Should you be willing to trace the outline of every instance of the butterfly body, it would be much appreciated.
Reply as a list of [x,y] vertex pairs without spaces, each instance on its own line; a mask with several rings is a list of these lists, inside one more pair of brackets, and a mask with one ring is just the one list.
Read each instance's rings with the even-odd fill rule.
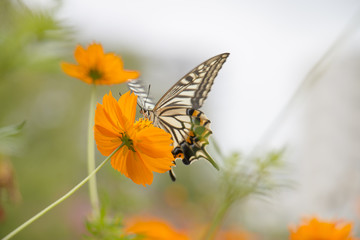
[[[210,126],[210,120],[199,109],[203,104],[210,90],[216,76],[229,54],[224,53],[209,59],[196,67],[177,82],[165,93],[155,105],[149,97],[148,99],[148,94],[139,80],[132,81],[128,82],[128,86],[134,93],[138,95],[138,104],[143,107],[141,112],[145,117],[153,122],[154,126],[161,128],[170,133],[174,142],[172,152],[175,158],[181,158],[184,164],[189,164],[200,158],[206,158],[215,168],[219,169],[215,162],[205,150],[205,146],[209,143],[208,138],[212,133]],[[172,170],[169,175],[175,180],[175,176]]]

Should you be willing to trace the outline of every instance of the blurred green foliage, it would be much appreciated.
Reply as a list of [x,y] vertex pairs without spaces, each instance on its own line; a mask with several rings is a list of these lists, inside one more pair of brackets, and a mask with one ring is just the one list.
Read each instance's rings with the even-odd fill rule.
[[[19,1],[1,0],[0,6],[0,126],[13,125],[26,121],[26,125],[22,128],[22,135],[16,138],[17,142],[11,144],[15,151],[4,151],[5,143],[1,142],[1,153],[7,155],[12,163],[23,201],[16,204],[6,201],[4,205],[5,215],[0,225],[1,236],[9,232],[60,196],[75,183],[85,175],[84,164],[79,159],[83,158],[82,147],[76,140],[85,138],[76,136],[83,134],[81,126],[83,119],[80,110],[78,115],[74,109],[84,109],[84,99],[75,100],[75,93],[83,92],[86,97],[86,87],[82,90],[79,83],[68,80],[61,72],[59,66],[60,59],[71,56],[73,50],[69,48],[71,33],[70,29],[64,26],[52,16],[57,9],[43,11],[30,9]],[[79,227],[74,225],[74,221],[67,221],[68,213],[72,207],[67,206],[61,210],[54,210],[54,215],[46,217],[18,235],[13,239],[52,239],[56,238],[61,239],[77,238],[80,233],[75,230]],[[56,219],[61,219],[64,224],[60,224]]]
[[0,130],[0,155],[10,155],[16,152],[17,148],[19,144],[16,137],[17,136],[19,135],[25,124],[25,122],[21,122],[23,123],[7,126],[1,127]]
[[141,240],[141,237],[131,236],[125,236],[123,231],[124,225],[121,217],[113,216],[109,216],[107,213],[106,207],[103,205],[100,211],[100,216],[95,219],[87,221],[86,225],[89,233],[84,236],[84,239],[89,240]]
[[55,20],[52,15],[52,11],[32,11],[19,1],[4,0],[0,2],[0,47],[1,51],[0,58],[0,81],[2,82],[16,78],[23,77],[29,74],[42,74],[56,71],[56,67],[59,55],[56,51],[55,45],[64,41],[68,35],[68,30],[61,26],[60,22]]
[[[262,157],[245,157],[236,151],[227,157],[223,156],[219,148],[217,147],[217,153],[221,156],[223,165],[218,184],[218,191],[219,195],[218,200],[218,206],[210,225],[205,235],[207,236],[203,239],[212,239],[212,237],[223,223],[226,216],[230,214],[232,208],[235,204],[248,199],[251,195],[256,195],[264,197],[270,197],[273,191],[283,187],[283,179],[274,178],[279,175],[273,173],[283,168],[284,163],[282,159],[283,151],[271,152]],[[272,239],[269,235],[267,239]]]

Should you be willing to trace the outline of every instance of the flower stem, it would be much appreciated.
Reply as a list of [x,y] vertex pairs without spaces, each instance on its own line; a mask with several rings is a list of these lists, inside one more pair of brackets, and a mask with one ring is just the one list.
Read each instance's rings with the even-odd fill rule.
[[[93,130],[94,122],[94,111],[96,100],[96,85],[92,83],[92,88],[91,93],[89,110],[88,129],[88,143],[87,150],[88,174],[89,174],[94,171],[95,167],[95,147]],[[97,185],[96,176],[95,176],[89,180],[89,190],[90,200],[92,208],[92,212],[94,218],[95,217],[99,215],[99,201],[97,189]]]
[[11,238],[21,231],[26,227],[36,220],[38,219],[50,210],[65,200],[69,197],[92,178],[108,161],[123,145],[121,145],[113,152],[93,171],[83,180],[68,192],[63,196],[38,213],[27,221],[18,227],[3,238],[2,240],[7,240]]
[[212,240],[215,238],[217,231],[219,227],[223,221],[228,211],[232,204],[231,202],[227,202],[227,203],[222,204],[220,208],[217,212],[211,224],[206,232],[206,234],[204,238],[202,239],[207,240]]

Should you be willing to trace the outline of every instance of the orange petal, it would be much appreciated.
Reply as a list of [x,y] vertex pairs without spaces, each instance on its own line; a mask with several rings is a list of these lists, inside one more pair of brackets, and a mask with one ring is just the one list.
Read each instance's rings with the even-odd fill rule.
[[104,60],[98,65],[100,69],[102,69],[103,74],[103,78],[102,78],[97,81],[97,84],[116,84],[125,82],[129,80],[138,78],[140,74],[136,71],[128,71],[123,69],[123,63],[120,57],[117,56],[113,54],[106,54]]
[[89,45],[87,51],[88,62],[88,66],[92,67],[93,68],[99,69],[99,63],[103,62],[104,56],[105,55],[101,44],[93,43]]
[[122,73],[123,78],[128,80],[133,79],[135,79],[139,77],[140,75],[141,74],[137,71],[129,70],[123,70]]
[[68,75],[72,77],[78,78],[87,83],[92,83],[92,81],[91,79],[87,77],[87,74],[84,68],[81,66],[64,62],[62,62],[61,65],[62,70]]
[[172,157],[173,158],[162,157],[164,158],[156,157],[157,158],[143,154],[139,155],[146,166],[149,170],[154,172],[163,173],[169,171],[171,168],[171,166],[175,166],[175,164],[173,162],[174,158]]
[[173,148],[171,145],[173,141],[171,139],[171,135],[162,129],[153,126],[145,128],[136,134],[136,147],[143,153],[150,156],[155,157],[167,157],[173,159],[173,156],[171,152]]
[[104,55],[104,59],[103,60],[104,66],[103,66],[106,71],[108,71],[119,70],[119,71],[123,70],[123,63],[122,59],[118,56],[112,53],[108,53]]
[[290,227],[290,240],[315,239],[319,239],[340,240],[349,240],[354,239],[350,236],[351,234],[351,224],[335,221],[336,222],[321,221],[314,217],[310,219],[303,219],[301,224],[298,228]]
[[75,48],[74,56],[76,60],[80,66],[88,67],[89,65],[88,55],[86,50],[80,45],[77,45],[76,50]]
[[109,137],[103,134],[104,129],[100,129],[102,128],[99,126],[95,126],[94,132],[95,136],[95,140],[97,145],[97,149],[99,150],[102,155],[107,156],[111,154],[121,143],[121,141],[119,137]]
[[111,163],[112,167],[118,171],[119,171],[127,177],[129,177],[129,174],[128,174],[126,165],[129,152],[129,150],[125,147],[123,147],[117,151],[112,157],[111,159]]
[[121,107],[118,103],[118,102],[112,95],[111,91],[110,90],[109,95],[105,95],[103,98],[103,105],[105,110],[106,116],[111,123],[115,126],[126,131],[127,126],[128,122],[128,118],[126,114],[120,107]]
[[175,240],[189,240],[189,238],[184,234],[174,230],[170,225],[165,222],[161,220],[156,219],[146,220],[139,219],[134,222],[134,223],[127,227],[125,231],[129,233],[133,233],[142,235],[144,236],[143,240],[170,240],[168,239]]
[[130,91],[129,91],[124,94],[121,97],[118,101],[118,103],[120,107],[122,112],[129,122],[133,123],[135,120],[136,113],[137,97],[134,93],[130,93]]
[[153,179],[153,174],[146,166],[138,155],[139,154],[134,152],[130,151],[129,152],[126,161],[127,172],[129,176],[128,177],[134,182],[137,184],[141,184],[146,187],[145,183],[146,184],[150,185],[152,183]]
[[95,125],[100,126],[103,128],[104,128],[110,132],[109,134],[111,134],[108,136],[119,136],[121,132],[124,132],[122,125],[117,124],[116,119],[111,119],[110,115],[106,110],[103,105],[102,105],[98,103],[95,112]]

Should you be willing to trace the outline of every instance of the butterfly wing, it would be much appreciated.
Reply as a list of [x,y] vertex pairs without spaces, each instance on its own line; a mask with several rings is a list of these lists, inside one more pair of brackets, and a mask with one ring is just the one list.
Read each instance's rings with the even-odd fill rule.
[[154,109],[155,105],[153,100],[152,99],[149,95],[150,85],[147,91],[144,87],[145,86],[144,82],[142,80],[136,79],[128,82],[127,83],[128,86],[130,90],[134,92],[138,97],[137,100],[139,106],[146,110],[150,110]]
[[[144,108],[153,114],[148,115],[155,126],[159,127],[170,133],[174,142],[173,145],[173,154],[175,158],[181,158],[185,164],[189,164],[193,161],[202,157],[208,160],[218,170],[218,166],[206,151],[205,147],[208,143],[208,138],[212,132],[210,128],[210,121],[202,112],[198,110],[203,104],[213,84],[215,78],[229,54],[224,53],[209,59],[196,67],[182,78],[169,89],[153,108]],[[137,80],[128,83],[130,89],[138,95],[143,106],[147,107],[147,93]],[[172,179],[175,180],[175,175],[171,169],[170,174]]]
[[191,71],[183,77],[168,90],[158,102],[155,107],[155,109],[161,109],[167,106],[176,106],[189,108],[198,109],[202,106],[207,96],[210,91],[216,76],[229,55],[229,53],[223,53],[209,59],[196,67]]
[[[183,77],[168,90],[155,106],[153,110],[155,118],[154,123],[158,126],[169,132],[172,135],[174,143],[174,149],[181,146],[182,143],[186,140],[191,129],[194,125],[194,118],[198,116],[192,116],[189,111],[197,110],[202,106],[210,91],[216,76],[229,55],[229,53],[223,53],[209,59],[196,67]],[[198,150],[193,154],[191,159],[187,159],[191,161],[207,154],[203,153],[202,150]],[[210,122],[204,114],[200,114],[203,119],[202,122],[208,121],[208,129],[210,133]]]

